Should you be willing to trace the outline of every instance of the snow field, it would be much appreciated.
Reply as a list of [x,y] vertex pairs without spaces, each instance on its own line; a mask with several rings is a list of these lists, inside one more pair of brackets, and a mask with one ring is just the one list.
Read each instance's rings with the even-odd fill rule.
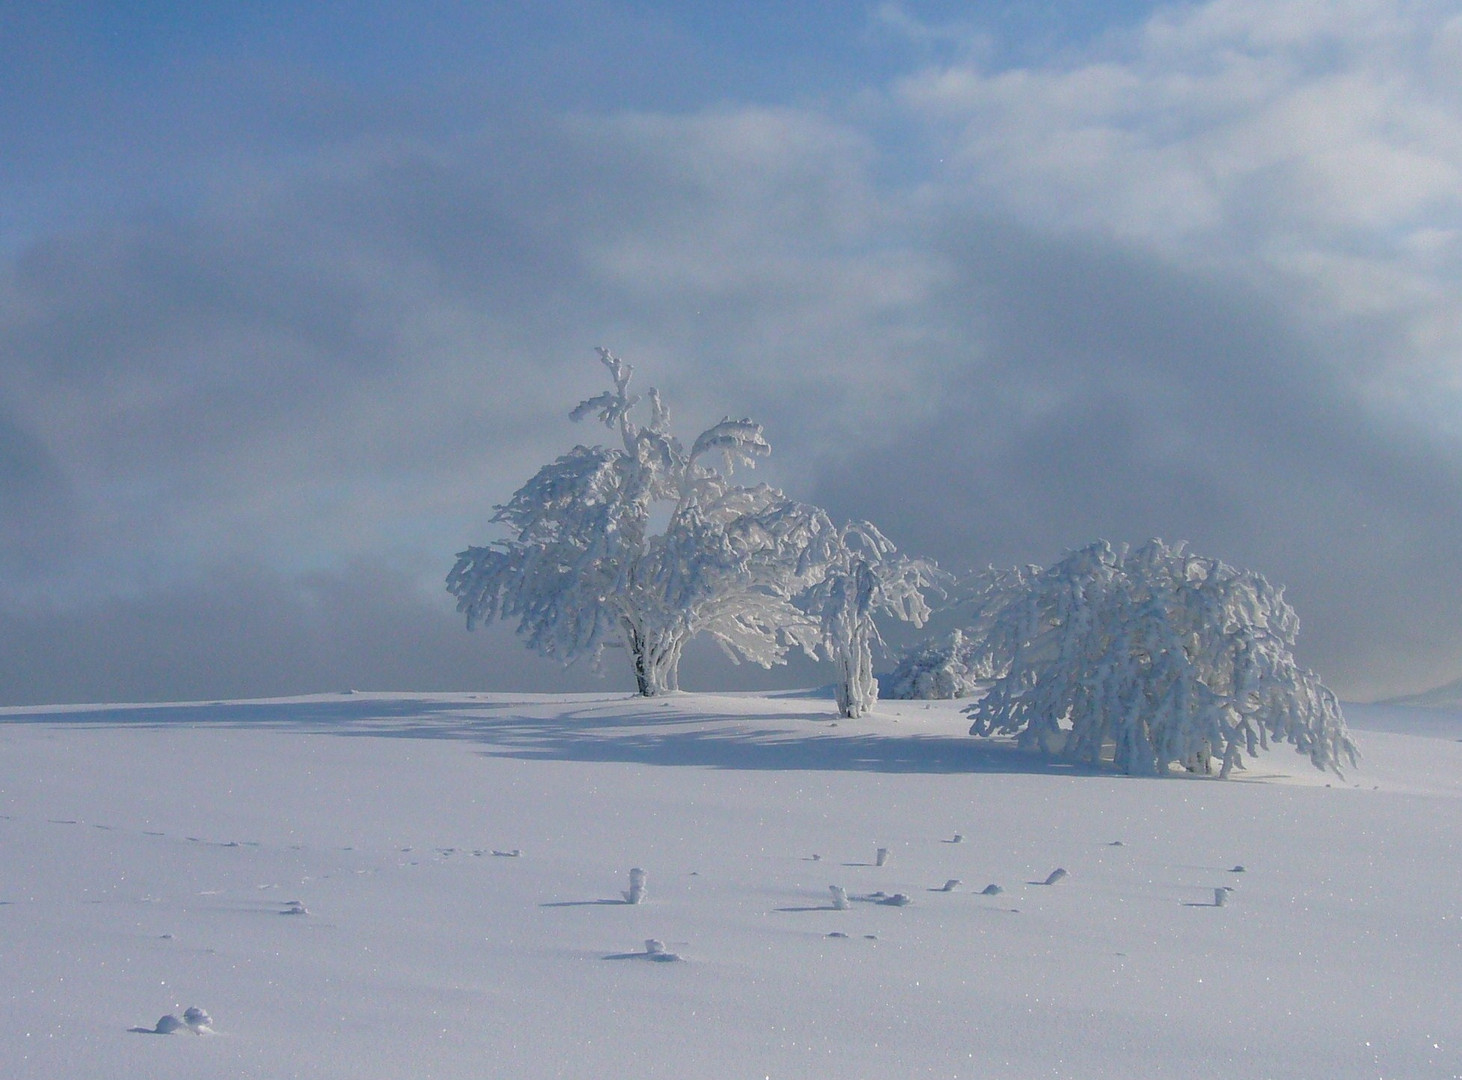
[[[616,696],[358,695],[273,702],[133,709],[0,711],[0,1074],[20,1078],[94,1074],[162,1077],[773,1076],[1451,1076],[1462,1072],[1457,1036],[1462,937],[1454,890],[1462,853],[1462,726],[1406,735],[1405,714],[1349,710],[1365,758],[1343,782],[1284,752],[1260,758],[1240,780],[1134,779],[1057,766],[967,737],[956,703],[883,703],[870,717],[830,725],[830,701],[795,696],[683,695],[652,704]],[[129,1031],[193,1004],[208,1009],[216,1035],[149,1038]],[[648,871],[645,903],[623,903],[631,866]],[[684,963],[642,962],[651,938]],[[857,900],[879,892],[911,897],[905,908]],[[833,911],[829,885],[845,887],[850,909]]]

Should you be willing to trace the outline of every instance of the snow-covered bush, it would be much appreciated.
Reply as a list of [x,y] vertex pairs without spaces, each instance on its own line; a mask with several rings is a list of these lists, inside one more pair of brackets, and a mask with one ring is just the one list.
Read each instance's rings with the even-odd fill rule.
[[[512,532],[510,538],[461,552],[446,582],[468,624],[517,619],[517,631],[535,652],[567,663],[587,654],[598,664],[605,648],[622,644],[631,656],[638,692],[650,696],[678,689],[678,666],[684,645],[698,632],[710,634],[732,658],[769,666],[783,661],[788,648],[795,645],[812,654],[820,640],[818,623],[791,601],[816,578],[817,569],[801,558],[816,532],[827,530],[826,516],[765,485],[739,486],[729,479],[736,464],[751,465],[771,451],[758,424],[726,418],[700,434],[688,450],[670,431],[668,413],[655,390],[647,391],[648,422],[634,420],[643,399],[628,392],[633,368],[604,349],[598,350],[614,388],[579,404],[570,415],[576,421],[592,415],[620,435],[620,447],[579,446],[540,470],[492,518]],[[654,533],[652,521],[666,519],[663,532]]]
[[890,699],[947,699],[965,697],[980,691],[995,675],[994,659],[984,641],[977,635],[957,629],[947,635],[926,639],[907,648],[892,672],[880,680],[881,692]]
[[1163,773],[1172,763],[1197,768],[1211,756],[1220,760],[1222,777],[1273,742],[1290,742],[1319,768],[1339,769],[1341,762],[1357,758],[1335,695],[1291,656],[1299,621],[1280,590],[1258,575],[1154,540],[1132,551],[1099,542],[1073,552],[1045,571],[1035,567],[985,578],[980,610],[985,639],[998,663],[997,677],[986,696],[967,708],[973,735],[1014,734],[1020,745],[1095,765],[1109,751],[1117,767],[1134,774]]

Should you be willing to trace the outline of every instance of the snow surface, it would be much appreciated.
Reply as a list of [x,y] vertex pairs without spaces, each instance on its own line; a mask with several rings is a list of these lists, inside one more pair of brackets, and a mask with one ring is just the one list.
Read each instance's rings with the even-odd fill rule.
[[[0,1075],[6,1077],[1008,1077],[1450,1077],[1462,1074],[1462,713],[1349,706],[1364,759],[1342,781],[1281,750],[1227,782],[1195,777],[1135,779],[1056,764],[966,734],[959,702],[884,702],[863,719],[835,721],[831,700],[808,695],[543,696],[352,694],[265,702],[0,709]],[[212,1031],[149,1037],[158,1017],[206,1009]],[[630,868],[644,868],[653,887],[639,905],[622,897]],[[830,885],[853,901],[835,911]]]

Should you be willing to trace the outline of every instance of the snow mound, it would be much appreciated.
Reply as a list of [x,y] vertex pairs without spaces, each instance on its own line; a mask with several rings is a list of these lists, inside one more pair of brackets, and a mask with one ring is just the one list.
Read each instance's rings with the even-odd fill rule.
[[163,1035],[169,1035],[184,1031],[198,1035],[213,1034],[212,1017],[204,1010],[195,1006],[189,1006],[185,1011],[182,1019],[171,1013],[163,1015],[156,1023],[153,1028],[135,1027],[129,1030],[136,1033]]

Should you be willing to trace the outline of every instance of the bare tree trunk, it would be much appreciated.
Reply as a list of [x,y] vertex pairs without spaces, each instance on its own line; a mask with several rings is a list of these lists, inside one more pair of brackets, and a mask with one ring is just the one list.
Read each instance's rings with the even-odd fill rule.
[[636,691],[639,696],[649,697],[653,695],[653,691],[645,651],[645,644],[643,636],[635,625],[627,618],[622,620],[626,641],[626,645],[630,653],[636,682]]

